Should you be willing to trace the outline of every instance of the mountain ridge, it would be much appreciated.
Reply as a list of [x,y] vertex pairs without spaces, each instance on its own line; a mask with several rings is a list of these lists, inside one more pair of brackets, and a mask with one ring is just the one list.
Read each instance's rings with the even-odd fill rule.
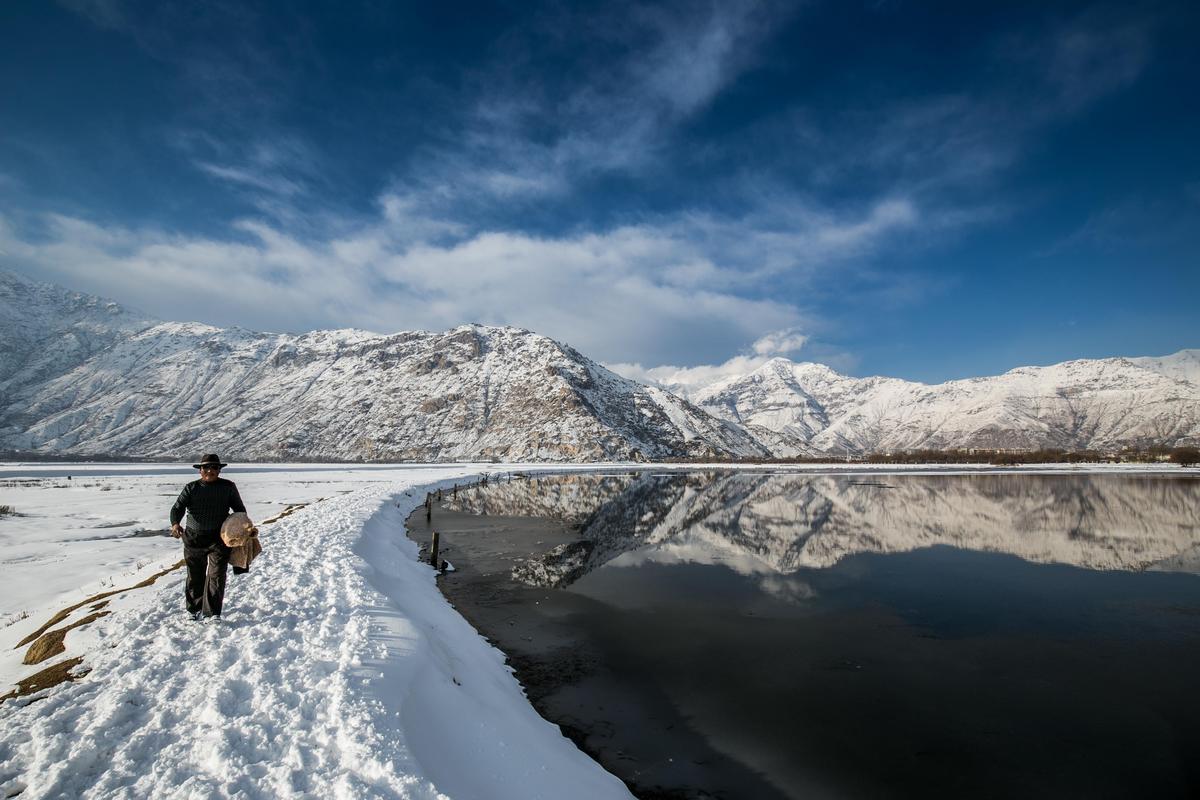
[[925,384],[880,376],[853,379],[821,364],[774,358],[750,372],[697,387],[649,386],[620,376],[568,346],[522,328],[468,324],[443,332],[413,331],[379,334],[352,328],[289,334],[159,320],[117,303],[0,271],[0,448],[22,452],[192,458],[197,451],[217,451],[248,460],[651,460],[673,458],[752,458],[857,454],[892,449],[973,447],[1027,449],[1056,445],[1076,449],[1200,442],[1200,350],[1183,350],[1171,356],[1076,360],[1046,367],[1019,367],[998,376]]
[[824,365],[776,357],[745,374],[726,377],[704,385],[671,387],[703,409],[754,430],[761,426],[794,442],[774,449],[783,456],[833,452],[862,453],[885,450],[980,448],[995,449],[1036,449],[1044,447],[1095,449],[1129,446],[1195,444],[1200,437],[1200,351],[1184,349],[1171,356],[1073,360],[1042,367],[1018,367],[997,376],[965,378],[934,385],[880,376],[857,378],[844,376]]
[[[80,342],[95,332],[102,347],[67,347],[44,369],[19,371],[4,382],[0,403],[0,446],[10,450],[190,457],[205,449],[245,460],[332,459],[343,460],[625,460],[768,455],[749,435],[674,396],[616,375],[565,345],[520,328],[465,325],[446,332],[406,331],[386,336],[352,329],[281,335],[183,322],[161,322],[130,314],[105,302],[94,303],[75,319],[76,296],[66,290],[32,293],[26,280],[0,298],[11,298],[3,312],[11,327],[16,318],[29,334],[9,353],[14,363],[38,363],[43,351],[63,341]],[[123,323],[105,327],[110,315]]]

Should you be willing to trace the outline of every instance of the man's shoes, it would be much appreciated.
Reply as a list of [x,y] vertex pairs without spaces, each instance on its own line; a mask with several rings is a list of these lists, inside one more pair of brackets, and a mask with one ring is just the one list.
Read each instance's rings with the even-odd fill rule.
[[193,620],[200,620],[202,617],[202,613],[197,611],[198,612],[187,612],[190,619]]

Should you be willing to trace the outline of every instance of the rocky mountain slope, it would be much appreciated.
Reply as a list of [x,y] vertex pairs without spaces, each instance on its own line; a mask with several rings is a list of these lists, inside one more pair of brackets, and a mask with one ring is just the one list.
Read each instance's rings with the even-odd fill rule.
[[1046,367],[1022,367],[998,376],[954,381],[933,385],[882,377],[856,378],[844,376],[823,365],[775,358],[752,372],[697,388],[672,387],[703,409],[746,428],[776,454],[851,453],[915,449],[980,448],[1035,449],[1045,447],[1072,449],[1106,449],[1130,446],[1197,444],[1200,440],[1200,350],[1187,350],[1164,358],[1077,360]]
[[525,330],[468,325],[443,333],[405,332],[384,336],[353,330],[319,331],[297,336],[150,320],[113,304],[7,276],[3,277],[4,324],[26,332],[4,355],[13,370],[0,385],[0,448],[71,454],[99,453],[190,458],[205,450],[240,459],[448,460],[453,459],[594,460],[766,455],[766,451],[738,427],[714,418],[669,393],[622,378],[560,343]]
[[889,378],[846,377],[822,365],[775,359],[750,373],[700,387],[650,387],[619,376],[567,346],[523,329],[467,325],[442,333],[415,331],[384,336],[354,330],[316,331],[301,335],[272,334],[156,320],[110,301],[0,273],[0,450],[184,458],[214,450],[239,459],[447,460],[451,459],[588,460],[837,455],[920,448],[1107,449],[1128,446],[1200,444],[1200,351],[1188,350],[1162,358],[1104,359],[1016,369],[1002,375],[930,385]]
[[129,336],[152,325],[153,321],[147,316],[125,308],[114,302],[50,285],[33,282],[0,270],[0,407],[8,405],[8,398],[22,387],[34,385],[53,379]]

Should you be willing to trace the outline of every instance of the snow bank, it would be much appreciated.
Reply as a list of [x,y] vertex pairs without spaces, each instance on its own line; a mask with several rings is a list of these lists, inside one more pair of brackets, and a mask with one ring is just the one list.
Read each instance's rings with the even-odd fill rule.
[[502,659],[439,595],[432,570],[417,561],[417,547],[404,535],[403,522],[431,483],[463,482],[470,467],[408,470],[401,481],[366,487],[307,507],[263,530],[265,551],[248,576],[230,576],[224,622],[198,624],[183,615],[179,572],[112,602],[113,614],[69,635],[70,652],[86,651],[87,678],[0,705],[0,793],[24,798],[162,796],[203,797],[601,798],[630,796],[622,783],[577,750],[555,727],[536,716]]

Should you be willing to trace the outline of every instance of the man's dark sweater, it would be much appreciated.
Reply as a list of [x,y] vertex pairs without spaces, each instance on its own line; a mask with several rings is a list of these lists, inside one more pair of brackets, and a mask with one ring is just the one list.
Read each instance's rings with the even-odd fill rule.
[[207,547],[219,541],[220,527],[231,511],[244,513],[246,509],[235,484],[231,481],[223,478],[218,478],[211,483],[197,480],[187,483],[170,511],[170,520],[172,525],[179,523],[187,511],[188,519],[183,539],[185,546],[194,548]]

